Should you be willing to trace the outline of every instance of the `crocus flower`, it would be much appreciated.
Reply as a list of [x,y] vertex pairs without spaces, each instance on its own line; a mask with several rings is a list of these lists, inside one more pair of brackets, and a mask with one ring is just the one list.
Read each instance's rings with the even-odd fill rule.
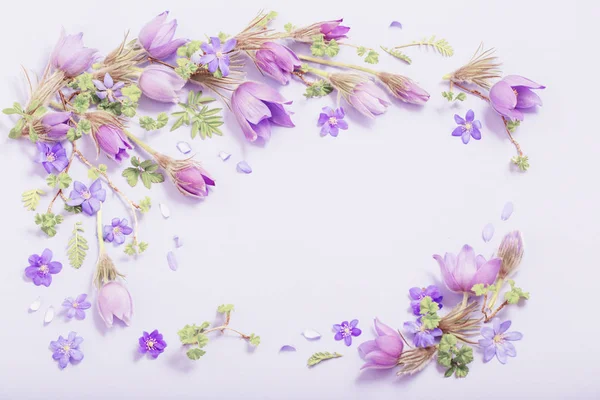
[[523,238],[520,231],[513,231],[504,236],[498,250],[498,255],[502,260],[502,265],[498,277],[504,279],[513,273],[518,267],[521,262],[524,252]]
[[196,53],[192,56],[191,61],[195,63],[208,66],[208,72],[215,73],[219,68],[223,77],[229,75],[230,56],[226,54],[232,51],[237,43],[236,38],[229,38],[222,46],[219,37],[211,37],[210,39],[211,43],[202,43],[201,48],[205,54],[203,55]]
[[411,305],[414,315],[421,315],[420,310],[420,304],[422,299],[427,296],[431,298],[433,302],[437,303],[440,310],[443,306],[442,303],[443,297],[438,287],[434,285],[431,285],[426,288],[422,288],[414,287],[409,290],[409,294],[411,299]]
[[270,138],[271,132],[271,124],[274,124],[286,127],[295,127],[290,118],[290,113],[286,111],[283,105],[293,103],[284,98],[276,91],[270,87],[264,84],[255,82],[246,82],[238,86],[234,92],[231,99],[232,110],[246,137],[250,142],[256,141],[260,137],[265,143]]
[[50,62],[52,66],[64,72],[67,77],[73,77],[78,75],[90,68],[96,58],[97,50],[84,47],[82,39],[83,33],[79,33],[75,35],[65,35],[64,29],[51,55]]
[[133,315],[133,305],[131,295],[125,286],[116,281],[110,281],[102,286],[98,294],[98,309],[101,317],[108,327],[112,327],[114,317],[116,317],[128,325]]
[[367,341],[361,344],[358,348],[359,353],[366,362],[360,369],[387,369],[392,368],[398,365],[398,361],[403,351],[403,342],[398,331],[382,323],[377,318],[374,320],[375,330],[378,337],[374,340]]
[[39,153],[36,161],[41,164],[48,173],[55,171],[58,173],[62,172],[67,166],[69,162],[67,157],[66,152],[61,143],[56,143],[51,148],[48,144],[38,141],[36,144]]
[[350,346],[352,343],[352,336],[356,337],[361,335],[362,331],[356,327],[359,321],[356,318],[348,323],[348,321],[344,321],[340,324],[333,325],[333,329],[334,329],[336,333],[334,337],[336,341],[344,340],[346,346]]
[[474,114],[473,110],[468,110],[464,119],[457,114],[454,115],[455,121],[459,126],[452,131],[452,136],[460,136],[464,144],[468,143],[471,137],[476,140],[481,140],[481,134],[480,130],[482,125],[479,120],[474,120]]
[[126,158],[130,157],[126,150],[132,149],[132,146],[128,140],[127,137],[120,128],[110,125],[102,125],[96,130],[92,132],[94,138],[98,146],[98,149],[103,151],[112,159],[119,162]]
[[72,206],[82,206],[82,211],[89,216],[94,215],[100,208],[106,197],[106,192],[102,187],[100,179],[96,179],[92,184],[89,189],[82,183],[76,180],[73,185],[74,188],[71,192],[68,200],[67,201],[67,205]]
[[523,120],[524,116],[521,110],[531,108],[537,105],[543,105],[539,96],[530,89],[543,89],[546,87],[536,83],[526,78],[516,75],[509,75],[504,78],[492,86],[489,94],[490,102],[495,111],[501,115],[510,119],[517,120]]
[[407,103],[419,105],[423,105],[429,100],[430,96],[428,92],[423,89],[410,79],[401,75],[382,72],[377,75],[381,82],[386,85],[386,86],[393,96]]
[[497,317],[492,320],[492,328],[488,327],[484,327],[481,329],[481,333],[484,338],[479,340],[479,345],[484,349],[484,362],[489,362],[495,355],[502,364],[505,364],[507,360],[507,356],[516,357],[516,350],[511,341],[517,341],[522,339],[523,335],[519,332],[506,332],[512,324],[510,320],[501,323]]
[[333,39],[338,40],[345,38],[347,38],[346,34],[350,29],[350,27],[340,25],[343,21],[343,19],[328,21],[320,23],[320,31],[324,36],[324,40],[328,41]]
[[370,81],[358,84],[354,89],[353,92],[348,99],[349,103],[361,113],[371,118],[384,113],[390,104],[386,99],[385,93],[376,85]]
[[148,353],[155,359],[162,353],[167,346],[167,343],[163,339],[163,335],[158,332],[158,330],[154,330],[149,334],[144,331],[143,336],[139,338],[139,352],[143,354]]
[[133,230],[128,224],[127,219],[112,218],[111,225],[105,225],[103,229],[103,238],[105,242],[114,242],[119,245],[125,243],[125,236],[131,234]]
[[121,89],[125,83],[121,82],[114,83],[113,79],[108,72],[104,77],[103,81],[93,80],[94,85],[97,89],[96,94],[100,99],[108,99],[109,102],[114,102],[122,97]]
[[68,123],[72,116],[72,112],[49,112],[44,115],[40,121],[42,125],[43,131],[48,137],[54,140],[63,140],[66,138],[66,134],[71,127]]
[[177,26],[177,19],[167,23],[168,11],[165,11],[157,16],[143,27],[139,33],[138,38],[141,44],[151,57],[158,59],[163,59],[172,55],[176,50],[188,41],[185,39],[173,39]]
[[207,171],[198,164],[194,163],[190,163],[189,166],[183,168],[175,172],[176,184],[178,189],[184,194],[196,197],[204,197],[208,195],[208,186],[215,186],[215,182],[210,176]]
[[56,261],[52,261],[53,254],[51,250],[46,248],[41,255],[33,254],[28,258],[29,265],[25,270],[25,274],[28,278],[32,279],[33,283],[37,286],[43,285],[49,287],[52,281],[52,274],[58,274],[62,269],[62,264]]
[[283,85],[288,84],[291,78],[291,73],[297,68],[301,67],[301,62],[293,51],[287,47],[274,42],[265,42],[256,53],[256,63],[258,68],[263,72]]
[[78,362],[82,360],[84,356],[82,352],[79,348],[80,345],[83,341],[83,337],[77,336],[76,332],[70,332],[66,340],[60,335],[57,341],[50,341],[50,348],[53,352],[52,358],[58,361],[60,369],[64,369],[70,362]]
[[415,321],[409,321],[404,323],[404,329],[411,334],[413,334],[413,342],[416,347],[429,347],[434,345],[437,337],[441,337],[443,334],[442,329],[436,328],[429,330],[424,327],[421,321],[421,318],[419,318]]
[[334,110],[330,107],[325,107],[321,110],[325,111],[319,115],[318,126],[322,126],[320,133],[321,136],[325,136],[329,134],[334,137],[338,136],[339,129],[346,130],[349,128],[347,122],[343,120],[345,113],[343,107],[338,108]]
[[166,103],[176,103],[179,101],[178,92],[182,89],[186,82],[176,73],[170,68],[160,65],[153,64],[145,68],[141,74],[138,81],[138,85],[144,95],[155,101]]
[[444,282],[450,291],[457,292],[471,292],[472,287],[477,284],[491,285],[495,281],[501,266],[502,260],[499,258],[493,258],[488,261],[481,255],[476,256],[472,247],[468,245],[464,245],[457,257],[452,253],[446,253],[444,258],[437,254],[432,257],[439,263]]
[[91,303],[86,300],[88,294],[80,294],[75,300],[71,297],[66,298],[62,304],[63,307],[67,308],[67,317],[71,318],[75,317],[76,319],[81,320],[85,319],[85,311],[91,307]]

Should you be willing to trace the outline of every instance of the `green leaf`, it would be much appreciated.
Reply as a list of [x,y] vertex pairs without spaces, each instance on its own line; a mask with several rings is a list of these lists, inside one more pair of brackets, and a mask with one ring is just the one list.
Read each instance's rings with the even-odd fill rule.
[[39,189],[35,189],[33,190],[25,191],[22,195],[22,201],[26,209],[30,211],[35,211],[35,210],[39,204],[40,200],[40,196],[46,193]]
[[447,378],[452,376],[454,373],[456,368],[457,367],[453,366],[451,367],[445,371],[444,376],[445,377]]
[[34,128],[32,123],[30,123],[29,126],[29,138],[32,143],[33,143],[37,142],[38,138],[38,135]]
[[73,79],[70,86],[75,89],[79,89],[82,91],[95,91],[96,88],[93,82],[93,78],[92,74],[88,73],[82,73]]
[[291,23],[286,23],[284,26],[284,30],[289,33],[295,30],[296,27]]
[[77,125],[78,128],[81,132],[88,133],[91,131],[91,124],[89,120],[84,119],[80,119]]
[[53,174],[48,175],[46,179],[47,185],[53,188],[54,188],[58,186],[59,189],[65,189],[69,187],[72,181],[72,180],[68,174],[64,172],[61,172],[58,176]]
[[169,117],[168,117],[167,113],[163,112],[162,112],[157,115],[157,125],[156,129],[160,129],[164,127],[168,122]]
[[473,286],[471,290],[475,293],[476,296],[481,296],[487,293],[488,293],[488,288],[483,284],[477,284]]
[[18,114],[20,114],[21,113],[13,108],[6,108],[2,110],[3,113],[7,115]]
[[185,80],[190,79],[191,75],[193,74],[198,70],[199,66],[191,61],[190,59],[184,58],[177,58],[176,62],[178,66],[174,71],[181,77]]
[[529,292],[524,292],[521,288],[515,287],[515,283],[513,279],[507,281],[511,285],[511,290],[505,293],[504,297],[508,304],[517,304],[521,298],[525,299],[529,299],[531,297],[530,296]]
[[208,344],[209,340],[208,336],[202,333],[199,333],[196,340],[199,348],[205,347]]
[[66,136],[68,140],[72,142],[82,137],[82,133],[79,131],[73,128],[70,128],[67,132]]
[[466,94],[463,92],[462,92],[458,94],[455,100],[464,101],[466,98]]
[[71,213],[77,214],[82,212],[82,207],[81,205],[77,206],[73,206],[65,205],[64,210]]
[[202,42],[197,40],[195,40],[190,42],[185,45],[178,48],[177,51],[177,55],[181,57],[183,57],[190,58],[194,53],[198,51],[201,47]]
[[421,317],[421,318],[423,325],[426,329],[433,329],[437,328],[441,319],[437,314],[428,314]]
[[139,169],[131,167],[124,169],[121,175],[126,178],[127,182],[131,187],[135,187],[137,184],[140,173]]
[[193,360],[197,360],[201,358],[202,356],[206,354],[207,353],[203,350],[198,348],[195,348],[188,350],[186,353],[189,359]]
[[437,359],[438,363],[439,364],[447,368],[451,367],[452,365],[452,356],[451,352],[439,350],[438,353]]
[[152,118],[148,116],[144,116],[139,118],[139,123],[141,127],[147,131],[149,131],[157,129],[157,125],[156,121]]
[[46,179],[47,185],[51,187],[52,188],[56,187],[56,186],[58,182],[58,178],[56,175],[52,174],[50,174]]
[[88,178],[92,180],[99,178],[102,173],[106,173],[108,167],[104,164],[100,164],[96,169],[96,167],[88,169]]
[[73,236],[68,243],[67,253],[69,258],[69,262],[72,267],[78,269],[81,267],[85,259],[87,250],[89,249],[86,239],[81,235],[84,231],[82,227],[81,228],[82,223],[77,221],[72,232]]
[[308,359],[307,364],[309,367],[318,364],[323,361],[329,359],[342,357],[342,355],[335,352],[334,353],[324,352],[318,352],[316,353],[315,353]]
[[334,57],[339,53],[340,49],[338,44],[336,40],[333,39],[328,42],[326,47],[325,50],[325,54],[329,57]]
[[390,55],[405,62],[410,65],[412,63],[412,59],[407,55],[399,51],[392,48],[388,48],[383,46],[380,46],[381,49]]
[[217,310],[218,313],[229,313],[233,311],[234,311],[234,305],[232,304],[222,304],[224,305],[220,305]]
[[441,339],[439,345],[439,350],[442,351],[450,351],[455,347],[457,343],[457,339],[454,335],[450,334],[444,334]]
[[128,243],[124,248],[124,253],[128,255],[133,256],[137,254],[137,250],[134,244],[132,243]]
[[230,35],[221,31],[217,34],[218,37],[222,43],[226,41],[230,36]]
[[463,378],[467,376],[469,372],[469,368],[465,365],[457,365],[456,368],[455,372],[455,376],[458,378]]
[[420,314],[423,315],[431,313],[436,313],[439,309],[439,304],[433,301],[431,297],[430,296],[426,296],[421,300],[420,305]]
[[368,54],[367,55],[364,60],[366,63],[373,64],[377,64],[379,61],[379,53],[373,50],[369,50]]
[[72,103],[73,107],[78,114],[82,114],[86,112],[90,106],[91,95],[88,93],[80,93],[80,94],[76,96]]
[[140,88],[135,84],[131,84],[121,89],[121,93],[125,96],[129,98],[134,103],[138,102],[141,96],[142,92]]
[[39,228],[49,236],[52,237],[56,235],[56,226],[62,223],[64,219],[61,215],[56,215],[52,213],[48,213],[44,214],[37,214],[34,218],[35,223],[41,227]]
[[147,249],[149,245],[147,242],[139,242],[138,247],[140,253],[142,253],[147,250]]
[[467,364],[472,362],[474,358],[473,357],[473,349],[469,346],[463,345],[457,352],[454,361],[459,364]]
[[530,165],[528,161],[528,156],[516,156],[511,159],[512,162],[518,166],[521,171],[526,171],[529,169]]
[[13,139],[17,139],[21,137],[22,135],[22,131],[24,127],[26,122],[25,119],[21,118],[17,122],[13,128],[9,131],[9,138]]
[[508,120],[506,126],[508,130],[512,133],[516,130],[516,128],[520,126],[521,121],[517,120]]
[[132,102],[132,101],[127,100],[122,102],[122,105],[121,110],[122,114],[130,118],[134,117],[136,114],[138,105],[136,102]]
[[251,333],[249,338],[248,340],[250,344],[256,347],[257,346],[260,344],[260,337],[255,335],[254,333]]
[[259,27],[263,27],[267,25],[268,25],[268,23],[277,17],[278,13],[274,11],[271,11],[262,18],[255,26]]
[[210,109],[207,105],[202,105],[216,100],[210,97],[202,97],[202,91],[197,92],[189,91],[187,103],[179,103],[179,105],[184,111],[172,113],[172,116],[178,117],[171,129],[173,131],[183,125],[192,125],[191,136],[194,139],[199,133],[202,139],[208,137],[212,137],[213,134],[218,135],[222,135],[222,131],[218,128],[224,124],[223,120],[221,115],[215,115],[223,109],[217,108]]
[[198,344],[198,336],[200,329],[195,325],[187,325],[176,333],[178,334],[182,344]]
[[307,87],[304,96],[307,98],[323,97],[331,93],[334,89],[332,85],[328,81],[322,80],[317,80],[312,85]]
[[111,102],[107,99],[104,99],[97,105],[99,109],[110,112],[116,116],[121,116],[122,112],[122,104],[119,102]]
[[142,213],[146,213],[150,210],[151,206],[151,201],[150,197],[147,196],[139,202],[140,210]]

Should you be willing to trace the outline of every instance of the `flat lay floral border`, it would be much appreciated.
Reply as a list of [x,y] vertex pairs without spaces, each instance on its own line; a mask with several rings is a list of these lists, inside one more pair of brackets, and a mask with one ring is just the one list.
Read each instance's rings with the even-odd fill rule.
[[[146,24],[135,39],[126,38],[104,58],[83,44],[83,34],[68,34],[63,31],[37,84],[25,72],[31,92],[26,104],[15,103],[2,111],[16,119],[8,137],[29,140],[38,148],[37,162],[47,172],[46,189],[35,188],[22,194],[23,206],[36,212],[46,191],[50,192],[47,208],[34,214],[34,223],[49,237],[55,236],[67,217],[79,214],[96,218],[98,253],[94,278],[95,296],[84,293],[66,298],[62,305],[68,318],[83,320],[93,308],[110,328],[116,319],[128,324],[133,317],[133,299],[117,267],[106,251],[106,243],[123,247],[125,253],[136,258],[150,246],[140,238],[138,219],[153,206],[150,196],[133,201],[122,187],[141,184],[149,189],[168,180],[184,195],[201,199],[217,184],[201,163],[186,155],[192,151],[187,141],[177,143],[182,159],[166,156],[129,131],[127,126],[136,120],[144,130],[157,131],[171,124],[170,131],[188,127],[192,138],[206,139],[222,135],[223,111],[232,112],[246,141],[267,144],[274,127],[293,128],[291,102],[266,83],[245,80],[246,64],[255,66],[264,76],[284,86],[293,81],[306,86],[305,98],[319,98],[337,93],[337,108],[325,107],[315,120],[321,136],[337,136],[350,128],[344,107],[350,106],[369,119],[385,113],[391,105],[389,95],[404,102],[424,106],[431,95],[408,77],[371,68],[379,62],[380,50],[410,66],[412,59],[406,52],[414,48],[428,48],[446,58],[455,54],[448,41],[433,36],[398,46],[373,48],[352,43],[342,19],[318,22],[300,27],[287,23],[282,32],[269,27],[278,14],[262,11],[234,36],[221,32],[205,41],[175,38],[177,23],[164,11]],[[473,347],[481,348],[485,363],[496,357],[502,364],[517,354],[513,343],[524,335],[510,330],[511,322],[498,319],[504,309],[529,298],[529,294],[516,286],[512,277],[524,254],[523,235],[517,231],[506,233],[494,257],[487,259],[467,244],[456,254],[434,255],[447,289],[464,295],[461,303],[449,305],[435,285],[408,289],[413,318],[397,331],[375,318],[374,323],[375,338],[361,343],[357,348],[366,369],[399,368],[399,376],[420,371],[433,359],[445,368],[445,376],[465,377],[473,360]],[[518,153],[511,161],[521,172],[529,169],[529,160],[513,136],[524,117],[523,111],[542,104],[535,91],[545,87],[519,75],[502,76],[494,50],[480,47],[465,65],[442,77],[449,82],[449,89],[441,94],[448,102],[465,101],[469,95],[487,102],[502,120],[508,137]],[[199,360],[205,353],[207,344],[221,333],[237,335],[252,346],[259,346],[261,337],[230,327],[234,305],[224,304],[217,308],[223,320],[214,326],[207,322],[185,326],[177,332],[190,360]],[[24,274],[34,285],[49,287],[64,266],[50,248],[30,256]],[[51,354],[61,369],[83,360],[82,338],[72,331],[50,343]],[[78,270],[85,264],[90,243],[80,222],[75,222],[66,250],[70,266]],[[455,115],[450,135],[460,137],[464,144],[481,139],[484,128],[471,109],[463,116]],[[79,140],[92,140],[98,152],[111,159],[110,169],[130,160],[122,172],[123,182],[114,182],[107,173],[110,165],[93,163],[78,147]],[[332,324],[333,338],[349,347],[366,336],[357,319]],[[141,353],[157,359],[168,347],[161,332],[143,332],[137,345]],[[138,115],[138,103],[142,95],[158,103],[176,103],[180,111],[149,116]],[[119,196],[129,214],[105,220],[101,209],[109,189]],[[343,48],[351,48],[362,61],[353,65],[332,60]],[[323,351],[311,355],[306,364],[311,367],[323,361],[341,357],[341,353]],[[73,179],[68,172],[75,161],[88,168],[87,181]],[[494,225],[488,224],[481,235],[486,243],[494,236]],[[303,334],[307,340],[318,340],[322,334],[309,328]],[[252,173],[252,167],[242,160],[236,165],[239,173]],[[170,269],[178,269],[175,254],[169,251],[167,258]],[[304,44],[304,52],[290,50],[284,42]],[[512,203],[507,204],[501,215],[504,221],[512,214]],[[50,306],[43,319],[50,324],[56,311]],[[35,312],[42,306],[38,298],[29,308]],[[281,352],[296,351],[292,345],[283,345]],[[159,204],[163,216],[168,217],[168,206]],[[393,21],[389,29],[402,29],[401,23]],[[223,151],[219,155],[224,162],[231,156]],[[65,204],[57,213],[57,202]],[[219,101],[225,108],[213,107]],[[176,247],[183,245],[176,237]]]

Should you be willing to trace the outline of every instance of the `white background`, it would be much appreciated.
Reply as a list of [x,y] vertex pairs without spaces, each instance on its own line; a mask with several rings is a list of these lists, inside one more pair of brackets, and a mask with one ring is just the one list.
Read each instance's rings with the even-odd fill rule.
[[[225,137],[191,141],[188,129],[142,133],[134,120],[132,129],[158,150],[177,157],[176,142],[186,139],[218,183],[203,203],[181,197],[169,182],[150,191],[154,206],[141,220],[141,238],[151,243],[148,252],[134,261],[109,244],[109,253],[126,276],[136,306],[132,326],[106,329],[93,308],[84,321],[69,321],[61,314],[45,328],[41,320],[50,304],[59,309],[64,297],[93,292],[90,284],[95,264],[94,219],[84,216],[68,216],[55,238],[46,239],[33,223],[33,215],[19,204],[22,191],[44,187],[45,171],[32,161],[37,151],[29,143],[0,139],[0,165],[3,175],[1,239],[2,243],[0,399],[124,399],[193,398],[222,399],[571,398],[597,398],[600,392],[596,371],[599,352],[597,333],[599,210],[597,125],[584,122],[596,115],[597,64],[589,55],[597,50],[589,41],[597,37],[598,6],[592,2],[500,1],[376,2],[330,2],[278,4],[275,27],[345,17],[354,43],[372,47],[402,44],[433,34],[446,38],[456,49],[451,59],[417,48],[406,51],[415,61],[410,67],[382,53],[379,68],[406,74],[422,84],[433,96],[424,108],[394,104],[385,115],[371,122],[348,111],[349,130],[336,138],[319,136],[316,121],[322,106],[333,105],[336,97],[306,100],[297,81],[280,90],[293,102],[295,129],[276,128],[265,149],[246,143],[231,114],[226,115]],[[489,258],[505,232],[520,228],[526,239],[526,256],[515,280],[533,295],[529,303],[503,313],[525,337],[517,345],[518,356],[503,366],[496,361],[484,365],[478,352],[467,380],[445,379],[435,363],[413,378],[398,379],[392,371],[361,373],[356,345],[373,337],[372,319],[376,316],[396,328],[409,318],[407,289],[442,282],[433,253],[456,252],[467,242]],[[0,96],[2,106],[25,101],[26,88],[19,64],[40,72],[63,25],[68,32],[84,31],[85,44],[106,53],[117,45],[128,28],[135,36],[144,23],[167,7],[179,22],[178,36],[200,38],[223,31],[234,35],[259,9],[271,6],[257,1],[107,1],[11,2],[0,25],[3,59],[0,68],[3,84]],[[497,49],[506,74],[520,74],[548,86],[541,94],[545,107],[528,114],[515,136],[531,159],[531,171],[523,174],[512,171],[508,161],[515,153],[496,114],[481,101],[470,97],[462,104],[449,105],[441,96],[441,76],[466,63],[481,41]],[[260,335],[263,343],[253,352],[236,337],[212,337],[205,357],[196,362],[188,361],[175,333],[186,324],[215,320],[215,308],[224,302],[237,305],[230,326]],[[35,286],[22,275],[29,255],[47,247],[64,266],[49,288]],[[72,329],[84,337],[84,362],[60,372],[47,344]],[[65,248],[73,223],[82,219],[92,248],[81,270],[69,267]],[[463,115],[471,107],[483,124],[483,140],[465,145],[452,135],[454,112]],[[169,347],[156,361],[137,356],[137,337],[155,328],[163,332]],[[333,340],[332,323],[357,318],[364,333],[350,348]],[[150,193],[144,187],[128,188],[117,165],[108,160],[111,177],[136,200]],[[315,351],[340,351],[345,357],[307,369],[305,360]],[[109,193],[105,206],[105,218],[130,217],[117,197]],[[176,252],[180,270],[172,272],[165,261],[176,233],[185,243]],[[496,235],[490,244],[483,244],[480,230],[490,221],[496,226]],[[501,209],[508,200],[515,203],[515,214],[506,222],[499,221]],[[322,340],[308,343],[299,333],[308,327],[322,332]],[[245,158],[255,171],[249,176],[236,173],[235,164]],[[344,48],[338,59],[361,63],[350,48]],[[44,304],[38,313],[28,313],[27,307],[40,295]],[[172,217],[166,220],[159,214],[158,203],[170,205]],[[76,164],[71,176],[87,181],[84,167]],[[295,344],[297,353],[277,354],[282,344]],[[0,118],[4,138],[12,124],[7,116]],[[221,149],[234,155],[224,164],[216,155]],[[391,20],[400,20],[405,29],[388,29]],[[458,298],[447,293],[448,302]]]

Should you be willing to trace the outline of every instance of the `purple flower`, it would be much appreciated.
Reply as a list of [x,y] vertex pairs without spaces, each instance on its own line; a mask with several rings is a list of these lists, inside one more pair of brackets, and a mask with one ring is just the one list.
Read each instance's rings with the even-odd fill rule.
[[438,303],[440,310],[443,306],[441,302],[442,302],[443,296],[442,296],[438,287],[434,285],[431,285],[426,288],[422,288],[414,287],[409,290],[409,295],[412,300],[411,305],[413,312],[413,314],[418,316],[421,315],[420,310],[420,304],[422,299],[427,296],[431,298],[433,302]]
[[25,270],[25,274],[28,278],[32,279],[33,283],[37,286],[43,285],[49,287],[52,281],[52,274],[58,274],[62,269],[62,264],[56,261],[52,261],[53,254],[51,250],[46,248],[41,255],[32,254],[28,259],[29,265]]
[[516,75],[509,75],[504,78],[491,87],[489,95],[491,104],[495,111],[501,115],[510,119],[517,120],[523,120],[524,116],[520,110],[530,108],[538,105],[542,105],[542,102],[538,95],[530,89],[543,89],[546,87],[536,83],[526,78]]
[[110,281],[102,286],[98,293],[97,301],[99,313],[101,317],[108,327],[112,327],[115,316],[129,326],[129,324],[133,315],[133,304],[131,296],[126,287],[117,281]]
[[402,75],[383,72],[377,74],[381,82],[385,84],[393,96],[407,103],[421,105],[425,104],[429,100],[430,96],[428,92],[427,92],[410,79]]
[[163,59],[168,57],[173,54],[176,50],[188,41],[185,39],[173,39],[177,26],[177,20],[173,20],[167,24],[166,21],[169,12],[165,11],[146,24],[141,30],[138,36],[139,41],[151,57],[158,59]]
[[258,68],[267,75],[284,85],[289,83],[293,71],[301,66],[301,62],[293,51],[287,47],[273,42],[265,42],[256,53],[256,63]]
[[474,120],[474,114],[473,110],[468,110],[464,119],[457,114],[454,115],[455,122],[459,125],[452,133],[452,136],[461,136],[463,143],[467,144],[472,136],[476,140],[481,140],[481,134],[480,130],[482,126],[479,120]]
[[324,40],[327,41],[334,39],[337,40],[347,38],[346,34],[350,29],[350,27],[339,25],[343,22],[343,18],[338,20],[335,20],[323,22],[320,25],[320,31],[324,36]]
[[122,161],[123,159],[129,157],[127,150],[132,148],[132,146],[123,132],[120,128],[110,125],[103,125],[93,132],[93,136],[98,146],[98,148],[105,152],[110,158],[118,162]]
[[238,86],[234,92],[231,99],[232,110],[246,137],[251,142],[255,141],[260,137],[265,143],[270,138],[271,132],[271,124],[274,124],[286,127],[295,127],[290,118],[290,113],[286,111],[283,105],[293,103],[284,98],[276,91],[270,87],[264,84],[255,82],[246,82]]
[[208,195],[208,186],[215,186],[215,183],[206,170],[196,163],[190,163],[189,166],[182,168],[175,173],[175,179],[177,187],[183,194],[201,198]]
[[339,129],[346,130],[349,128],[347,122],[343,120],[345,113],[343,107],[338,108],[334,110],[330,107],[325,107],[321,110],[325,111],[319,115],[318,126],[322,126],[320,133],[321,136],[325,136],[329,134],[334,137],[338,137]]
[[517,341],[522,339],[523,335],[519,332],[506,332],[511,325],[510,319],[502,323],[501,324],[499,318],[494,318],[492,321],[493,328],[485,327],[481,328],[481,333],[484,338],[479,340],[479,345],[484,349],[484,362],[489,362],[495,355],[501,363],[505,364],[507,360],[507,356],[516,357],[516,350],[511,341]]
[[91,308],[91,303],[87,301],[86,302],[87,294],[80,294],[75,300],[70,297],[66,298],[62,304],[63,307],[67,308],[67,317],[71,318],[75,317],[76,319],[81,320],[85,319],[85,314],[84,310]]
[[494,283],[500,269],[502,261],[500,258],[493,258],[488,261],[481,255],[476,256],[472,247],[468,245],[464,245],[457,257],[452,253],[446,253],[443,259],[440,255],[434,255],[433,257],[439,264],[444,281],[449,290],[456,292],[471,292],[472,287],[477,284],[490,285]]
[[111,225],[105,225],[103,229],[103,238],[105,242],[114,242],[118,245],[125,243],[125,236],[131,234],[133,230],[128,225],[127,219],[113,218]]
[[176,103],[179,101],[178,92],[182,89],[186,82],[176,73],[170,68],[160,65],[154,65],[147,66],[142,72],[138,81],[138,85],[144,95],[153,100],[165,103]]
[[354,336],[356,337],[361,335],[362,331],[356,327],[359,321],[356,318],[348,323],[348,321],[344,321],[340,324],[333,325],[333,329],[334,329],[336,333],[334,339],[337,341],[344,339],[346,346],[350,346],[352,343],[352,337]]
[[76,180],[73,185],[74,188],[71,192],[68,200],[67,201],[67,205],[72,206],[82,206],[82,211],[89,216],[94,215],[100,208],[106,197],[106,192],[102,187],[100,179],[96,179],[92,184],[89,189],[82,183]]
[[156,358],[162,353],[167,346],[167,343],[163,339],[163,335],[158,332],[158,330],[154,330],[149,334],[144,331],[143,336],[139,338],[139,352],[143,354],[148,353],[154,358]]
[[392,368],[398,365],[398,361],[403,351],[403,342],[398,331],[382,323],[376,318],[374,322],[376,332],[378,337],[374,340],[367,341],[361,344],[358,348],[359,353],[366,362],[360,369],[387,369]]
[[205,54],[200,56],[199,51],[192,56],[191,61],[197,64],[208,65],[209,72],[214,73],[219,69],[223,77],[229,75],[230,56],[226,54],[232,51],[237,43],[236,38],[229,38],[221,47],[221,40],[217,37],[210,37],[211,44],[206,43],[202,43],[201,48]]
[[61,143],[56,143],[51,148],[48,144],[38,141],[36,144],[39,153],[36,161],[41,164],[48,173],[52,173],[53,170],[60,174],[67,166],[69,162],[67,157],[66,152]]
[[93,80],[94,85],[98,89],[95,94],[102,100],[107,98],[109,102],[114,102],[122,97],[122,94],[120,89],[124,86],[125,82],[118,82],[115,84],[110,74],[106,73],[102,82],[98,80]]
[[404,323],[404,329],[408,332],[414,335],[413,338],[413,342],[416,347],[429,347],[434,345],[436,338],[443,335],[442,329],[436,328],[429,330],[424,327],[421,321],[421,318],[419,318],[415,321],[409,321]]
[[374,118],[377,115],[383,114],[391,103],[387,102],[385,92],[370,80],[357,84],[348,97],[348,102],[355,108],[364,115],[370,118]]
[[75,35],[66,35],[63,29],[61,35],[51,55],[50,62],[54,67],[64,72],[67,77],[73,77],[78,75],[90,68],[96,58],[97,50],[84,47],[82,39],[83,33],[79,33]]
[[41,122],[44,133],[50,138],[56,140],[63,140],[66,138],[66,134],[71,127],[68,123],[72,116],[72,112],[51,112],[46,114],[41,118]]
[[77,336],[76,332],[70,332],[67,339],[65,339],[61,336],[59,336],[58,341],[50,341],[50,348],[53,352],[52,358],[58,361],[60,369],[64,369],[70,362],[73,363],[73,361],[78,362],[82,360],[84,356],[82,352],[79,348],[80,344],[84,341],[82,337]]

